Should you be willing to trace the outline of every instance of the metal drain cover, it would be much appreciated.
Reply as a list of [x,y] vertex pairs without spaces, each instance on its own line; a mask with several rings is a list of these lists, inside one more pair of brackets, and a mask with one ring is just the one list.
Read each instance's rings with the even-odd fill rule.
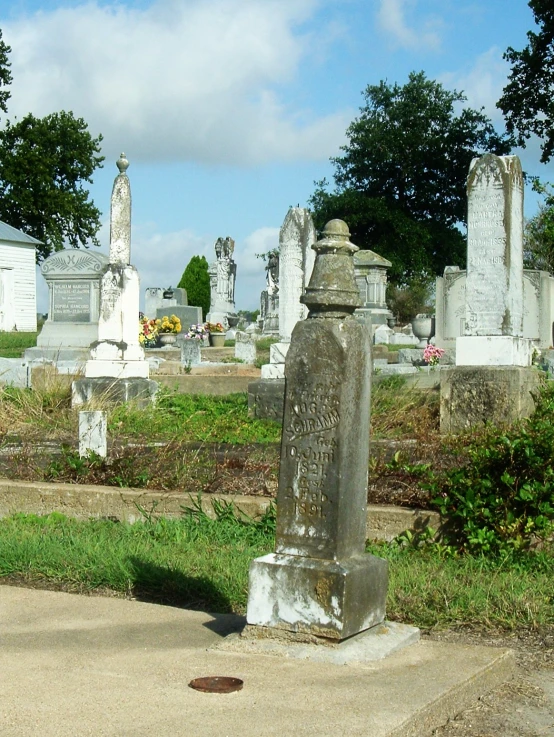
[[193,679],[188,685],[192,688],[199,691],[211,693],[228,693],[240,690],[243,688],[243,680],[238,678],[221,676],[211,676]]

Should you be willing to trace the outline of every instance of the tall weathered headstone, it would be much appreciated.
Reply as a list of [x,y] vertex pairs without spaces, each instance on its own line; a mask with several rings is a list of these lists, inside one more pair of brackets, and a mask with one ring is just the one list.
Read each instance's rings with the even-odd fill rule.
[[149,366],[138,337],[139,293],[139,276],[137,270],[130,263],[131,231],[131,196],[129,179],[126,173],[129,163],[123,153],[116,163],[120,173],[116,176],[113,187],[111,203],[109,263],[102,277],[100,288],[100,312],[98,326],[98,340],[91,345],[91,356],[85,366],[85,378],[73,383],[73,404],[79,404],[108,391],[113,398],[122,400],[143,398],[149,402],[158,386],[149,380]]
[[262,366],[261,379],[284,379],[284,361],[290,342],[292,331],[297,322],[306,318],[308,310],[301,300],[311,276],[315,257],[312,247],[316,241],[316,233],[312,218],[308,210],[296,207],[290,208],[280,230],[279,269],[279,329],[280,341],[270,347],[270,363]]
[[523,176],[518,156],[498,156],[487,154],[472,162],[467,183],[468,207],[467,268],[465,298],[465,331],[456,344],[457,365],[510,365],[529,366],[531,361],[531,343],[523,337]]
[[316,232],[311,215],[306,208],[291,207],[286,216],[280,231],[279,269],[280,273],[279,329],[281,342],[290,342],[292,331],[299,320],[305,319],[308,313],[307,307],[302,303],[301,299],[310,280],[314,264],[315,255],[312,247],[316,241]]
[[468,210],[467,270],[465,285],[465,312],[464,335],[456,339],[456,367],[441,373],[441,429],[446,432],[458,431],[486,421],[501,423],[512,421],[529,413],[534,406],[530,392],[537,386],[537,374],[531,369],[532,341],[523,337],[523,175],[518,157],[487,154],[471,163],[467,184]]
[[234,296],[237,267],[233,257],[235,242],[231,237],[221,238],[217,239],[215,245],[216,261],[211,264],[209,269],[211,293],[210,302],[210,311],[207,316],[207,321],[213,323],[222,323],[227,329],[228,325],[227,315],[235,313],[235,305]]
[[262,328],[262,335],[269,336],[279,335],[279,252],[273,252],[269,255],[266,267],[266,289],[261,293],[260,308],[260,317]]
[[292,330],[298,321],[306,318],[307,310],[301,299],[311,276],[314,262],[314,254],[312,247],[316,241],[316,233],[312,218],[307,208],[289,208],[280,231],[279,244],[279,329],[280,341],[270,346],[270,363],[262,366],[260,379],[250,383],[248,389],[249,411],[253,416],[281,421],[283,414],[284,390],[284,362],[289,347]]
[[326,225],[322,239],[314,247],[317,255],[310,282],[301,302],[309,308],[309,318],[296,323],[286,361],[286,393],[277,505],[276,552],[253,561],[251,565],[247,617],[248,625],[340,640],[373,627],[384,620],[388,576],[386,561],[364,552],[365,541],[369,444],[371,358],[371,330],[352,316],[361,301],[355,281],[352,256],[358,249],[349,242],[349,230],[344,222],[335,219]]

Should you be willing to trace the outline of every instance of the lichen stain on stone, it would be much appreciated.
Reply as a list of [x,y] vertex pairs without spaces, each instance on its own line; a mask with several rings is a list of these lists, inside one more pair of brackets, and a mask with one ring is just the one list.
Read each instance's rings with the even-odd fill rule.
[[315,589],[316,598],[321,605],[328,608],[330,600],[332,588],[329,580],[325,578],[321,578],[316,584]]

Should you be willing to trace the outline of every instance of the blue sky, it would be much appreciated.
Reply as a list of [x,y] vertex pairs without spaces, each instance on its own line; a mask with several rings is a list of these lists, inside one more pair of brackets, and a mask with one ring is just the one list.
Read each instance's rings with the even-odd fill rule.
[[[122,0],[118,2],[59,2],[55,0],[0,0],[0,27],[11,48],[13,83],[8,116],[43,115],[66,108],[86,120],[93,135],[102,134],[105,165],[96,175],[90,193],[103,214],[102,250],[107,252],[110,193],[120,151],[127,153],[133,198],[132,261],[140,271],[142,287],[176,285],[191,256],[203,253],[212,262],[216,238],[229,235],[236,240],[236,309],[256,309],[264,282],[263,262],[254,255],[277,245],[278,230],[290,205],[306,206],[314,181],[333,174],[329,161],[345,141],[344,132],[362,104],[362,89],[381,80],[403,84],[411,71],[422,71],[451,89],[464,90],[472,107],[483,107],[500,128],[503,120],[495,104],[506,82],[508,67],[501,57],[508,45],[521,50],[534,21],[526,0],[152,0]],[[552,166],[540,167],[537,141],[520,153],[524,169],[552,182]],[[45,289],[39,284],[39,310],[46,310]],[[532,216],[537,200],[528,195],[526,213]]]

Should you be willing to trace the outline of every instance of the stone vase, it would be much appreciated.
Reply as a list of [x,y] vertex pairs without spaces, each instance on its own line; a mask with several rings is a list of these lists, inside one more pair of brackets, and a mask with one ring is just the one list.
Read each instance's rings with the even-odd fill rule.
[[225,333],[210,333],[209,339],[211,347],[224,347],[225,339]]
[[159,341],[162,346],[171,345],[175,343],[177,337],[175,333],[163,333],[159,335]]
[[411,322],[413,334],[418,338],[419,342],[416,348],[424,348],[428,345],[430,338],[435,334],[435,318],[425,315],[417,315]]

